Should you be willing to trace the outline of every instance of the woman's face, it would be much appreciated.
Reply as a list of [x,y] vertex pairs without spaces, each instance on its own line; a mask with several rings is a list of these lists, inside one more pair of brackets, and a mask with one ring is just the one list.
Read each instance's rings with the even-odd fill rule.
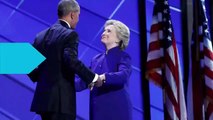
[[119,39],[118,38],[116,34],[116,30],[114,26],[113,25],[109,25],[107,26],[106,26],[103,33],[102,34],[101,42],[105,44],[107,48],[112,47],[118,46]]

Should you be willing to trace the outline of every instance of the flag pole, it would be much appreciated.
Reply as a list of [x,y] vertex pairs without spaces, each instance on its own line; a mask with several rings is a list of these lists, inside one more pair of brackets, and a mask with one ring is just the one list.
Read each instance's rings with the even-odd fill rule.
[[199,43],[199,37],[198,39],[199,33],[198,34],[199,30],[198,32],[199,27],[198,18],[199,20],[198,15],[199,9],[198,11],[199,7],[199,1],[201,0],[195,0],[194,3],[194,13],[193,11],[194,19],[194,30],[195,38],[194,36],[195,41],[196,49],[195,47],[196,53],[196,58],[195,56],[196,59],[194,60],[199,61],[199,51],[200,49],[199,46],[200,48]]
[[145,74],[146,68],[147,52],[147,38],[146,15],[146,0],[138,0],[138,13],[139,18],[140,38],[140,44],[141,66],[141,84],[142,90],[141,88],[143,99],[143,106],[144,118],[145,120],[149,120],[151,119],[150,110],[150,96],[149,85],[149,81],[146,79]]
[[203,18],[200,18],[199,13],[201,10],[200,4],[201,6],[200,0],[194,0],[193,8],[194,28],[194,43],[195,45],[193,49],[194,49],[194,56],[192,54],[192,59],[195,61],[192,64],[194,68],[192,70],[193,75],[192,76],[192,89],[194,94],[193,95],[194,118],[198,119],[199,120],[203,120],[203,80],[201,67],[200,58],[201,58],[200,53],[200,49],[199,32],[199,19],[201,19]]
[[193,4],[192,0],[181,0],[181,9],[182,13],[181,11],[182,19],[182,36],[183,48],[182,52],[183,56],[183,64],[184,70],[183,74],[184,90],[184,94],[187,95],[187,89],[189,76],[190,55],[191,54],[190,51],[191,38],[193,18]]

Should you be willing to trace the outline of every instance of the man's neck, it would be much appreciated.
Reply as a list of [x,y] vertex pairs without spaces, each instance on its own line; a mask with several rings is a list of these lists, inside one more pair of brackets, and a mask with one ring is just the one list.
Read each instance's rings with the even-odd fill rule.
[[65,22],[69,27],[70,28],[72,27],[70,25],[66,20],[62,19],[58,19]]

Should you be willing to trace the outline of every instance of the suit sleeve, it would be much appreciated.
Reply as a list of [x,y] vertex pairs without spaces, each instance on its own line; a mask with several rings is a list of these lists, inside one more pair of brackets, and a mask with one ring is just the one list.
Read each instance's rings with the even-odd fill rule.
[[[41,41],[43,37],[44,38],[46,34],[49,30],[49,28],[37,34],[35,39],[32,45],[34,48],[38,50],[37,45],[38,47],[39,41],[40,39]],[[37,82],[39,77],[40,71],[39,73],[39,69],[42,63],[40,65],[39,64],[37,68],[36,68],[28,74],[27,74],[30,79],[34,82]]]
[[78,43],[79,41],[77,33],[73,31],[68,37],[65,42],[63,54],[64,61],[65,65],[67,65],[69,72],[75,72],[82,80],[88,84],[90,84],[94,78],[95,76],[95,74],[88,68],[79,60],[78,59]]
[[85,81],[84,83],[76,74],[75,81],[75,86],[76,92],[80,92],[88,88],[86,84],[85,85]]
[[124,54],[121,58],[121,60],[119,62],[118,66],[118,70],[117,72],[113,72],[105,73],[106,82],[105,85],[116,86],[122,86],[127,83],[132,71],[131,64],[131,59],[129,55],[128,54]]

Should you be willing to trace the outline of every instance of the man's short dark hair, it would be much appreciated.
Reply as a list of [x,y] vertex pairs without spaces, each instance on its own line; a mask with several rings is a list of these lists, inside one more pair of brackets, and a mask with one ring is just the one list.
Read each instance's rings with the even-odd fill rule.
[[80,7],[77,1],[75,0],[61,0],[58,4],[58,17],[60,18],[67,15],[71,12],[76,12],[80,10]]

